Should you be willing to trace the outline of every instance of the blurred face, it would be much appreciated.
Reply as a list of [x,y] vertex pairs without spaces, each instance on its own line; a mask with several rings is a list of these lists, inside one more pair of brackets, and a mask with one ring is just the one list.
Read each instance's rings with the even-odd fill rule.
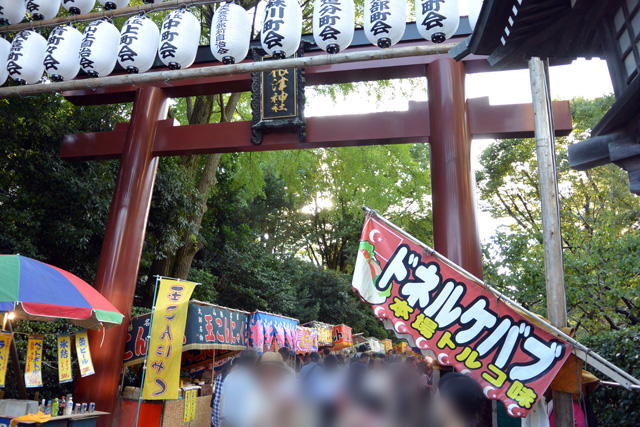
[[273,387],[280,382],[283,374],[283,370],[275,365],[268,364],[264,364],[259,366],[258,373],[261,384],[266,388],[270,388]]
[[433,411],[433,418],[437,427],[467,427],[466,423],[459,414],[457,410],[450,400],[444,398],[436,391],[432,407]]

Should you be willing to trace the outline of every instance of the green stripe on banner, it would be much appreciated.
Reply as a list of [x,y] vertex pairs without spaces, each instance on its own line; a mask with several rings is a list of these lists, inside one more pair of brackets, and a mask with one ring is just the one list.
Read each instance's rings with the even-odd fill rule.
[[2,255],[0,258],[0,302],[11,302],[19,300],[20,269],[20,263],[19,256],[15,255]]
[[114,312],[102,310],[95,310],[96,318],[99,322],[105,322],[115,324],[121,324],[124,316],[122,314]]

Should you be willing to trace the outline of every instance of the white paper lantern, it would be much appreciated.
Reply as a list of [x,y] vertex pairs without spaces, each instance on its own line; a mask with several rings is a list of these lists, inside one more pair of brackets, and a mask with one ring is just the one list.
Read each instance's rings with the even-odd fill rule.
[[382,48],[387,48],[395,44],[400,41],[405,31],[406,25],[406,0],[365,0],[364,21],[364,29],[367,39],[372,43]]
[[269,0],[264,11],[261,38],[261,43],[263,48],[267,54],[276,58],[285,58],[291,56],[296,53],[300,44],[302,27],[302,12],[297,0]]
[[17,24],[21,22],[24,18],[26,13],[26,0],[0,0],[0,25],[6,25]]
[[107,10],[113,10],[123,8],[127,6],[129,2],[129,0],[99,0],[99,3],[103,5],[106,11]]
[[483,0],[468,0],[468,16],[470,25],[472,32],[475,28],[483,5]]
[[60,8],[61,0],[27,0],[26,7],[27,10],[35,21],[53,19],[57,14]]
[[8,57],[9,52],[11,48],[11,43],[4,38],[0,37],[0,86],[4,84],[8,77],[7,63]]
[[331,54],[335,54],[347,48],[351,43],[354,35],[355,21],[355,10],[353,0],[315,0],[313,16],[313,33],[316,44],[322,49]]
[[158,49],[159,56],[162,62],[171,69],[178,69],[187,68],[194,63],[198,48],[200,37],[200,24],[197,18],[184,8],[174,11],[167,15],[163,22]]
[[34,31],[29,30],[25,30],[16,34],[12,43],[7,62],[7,70],[12,79],[21,84],[30,84],[37,83],[42,77],[44,70],[43,61],[47,45],[46,39]]
[[419,34],[426,39],[436,43],[441,43],[454,35],[458,28],[460,19],[459,14],[459,4],[458,0],[415,0],[416,23]]
[[78,53],[81,46],[83,36],[78,30],[68,25],[57,27],[51,32],[47,42],[46,54],[43,63],[46,71],[53,81],[61,81],[70,80],[76,77],[80,68],[80,59]]
[[120,36],[120,42],[118,48],[118,62],[127,72],[132,73],[146,72],[151,68],[155,60],[157,48],[159,40],[159,29],[153,21],[145,16],[135,16],[126,21],[122,29]]
[[94,8],[96,0],[63,0],[62,3],[64,8],[70,13],[76,15],[89,13]]
[[112,23],[102,20],[92,22],[86,27],[83,36],[79,53],[81,69],[91,77],[103,77],[109,75],[113,70],[116,64],[120,33]]
[[237,4],[227,3],[219,8],[213,17],[211,29],[211,39],[210,46],[212,53],[217,60],[226,64],[231,64],[242,61],[247,56],[250,44],[251,34],[251,22],[246,10]]

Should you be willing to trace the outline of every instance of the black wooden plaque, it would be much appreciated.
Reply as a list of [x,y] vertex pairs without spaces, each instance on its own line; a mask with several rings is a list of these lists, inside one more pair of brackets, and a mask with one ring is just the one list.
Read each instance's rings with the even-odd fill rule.
[[[285,69],[252,73],[252,135],[251,140],[253,144],[260,144],[262,140],[262,135],[270,131],[287,130],[297,133],[299,141],[303,142],[306,138],[306,122],[304,114],[305,98],[305,73],[303,68],[296,69]],[[253,61],[265,61],[278,60],[267,56],[262,49],[252,49]],[[303,50],[299,49],[294,57],[303,56]]]

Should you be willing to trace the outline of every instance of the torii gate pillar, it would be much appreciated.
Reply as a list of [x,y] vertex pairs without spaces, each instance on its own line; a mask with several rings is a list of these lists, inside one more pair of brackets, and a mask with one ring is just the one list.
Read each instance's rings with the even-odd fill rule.
[[[250,75],[195,79],[174,85],[162,84],[134,89],[129,85],[98,91],[72,91],[65,94],[66,98],[81,104],[104,104],[129,101],[135,96],[131,123],[117,125],[113,131],[67,135],[61,148],[61,159],[80,161],[120,158],[120,169],[99,262],[95,287],[125,315],[122,325],[106,331],[103,343],[101,331],[90,331],[90,344],[96,375],[77,379],[75,394],[85,401],[93,401],[99,409],[112,413],[97,420],[100,427],[111,427],[115,416],[118,384],[122,367],[122,358],[133,301],[152,194],[159,157],[166,156],[311,148],[430,142],[435,249],[476,276],[482,278],[482,263],[475,209],[475,186],[470,157],[471,135],[492,138],[533,137],[533,114],[530,104],[490,106],[488,98],[465,100],[465,69],[479,59],[458,64],[445,54],[438,57],[415,57],[364,64],[347,64],[307,68],[307,80],[319,84],[353,81],[424,76],[428,78],[429,102],[412,103],[407,111],[333,117],[309,117],[307,121],[307,140],[301,144],[293,133],[272,133],[257,147],[250,142],[251,121],[178,126],[171,120],[167,120],[167,98],[250,90]],[[572,130],[569,102],[554,102],[554,119],[557,135],[566,135]]]
[[118,177],[112,202],[97,270],[95,288],[125,316],[121,325],[105,331],[103,342],[102,331],[89,331],[89,339],[96,375],[77,379],[74,394],[86,401],[96,402],[97,407],[112,414],[100,421],[100,425],[110,426],[116,409],[117,391],[122,369],[122,358],[136,286],[151,200],[159,158],[152,153],[158,121],[166,118],[168,110],[167,98],[163,90],[157,87],[138,88],[121,158]]
[[477,277],[482,278],[482,257],[476,218],[475,181],[471,165],[471,139],[465,94],[465,64],[449,58],[442,58],[435,61],[427,66],[427,78],[428,82],[431,158],[431,167],[434,243],[435,250],[445,256]]

